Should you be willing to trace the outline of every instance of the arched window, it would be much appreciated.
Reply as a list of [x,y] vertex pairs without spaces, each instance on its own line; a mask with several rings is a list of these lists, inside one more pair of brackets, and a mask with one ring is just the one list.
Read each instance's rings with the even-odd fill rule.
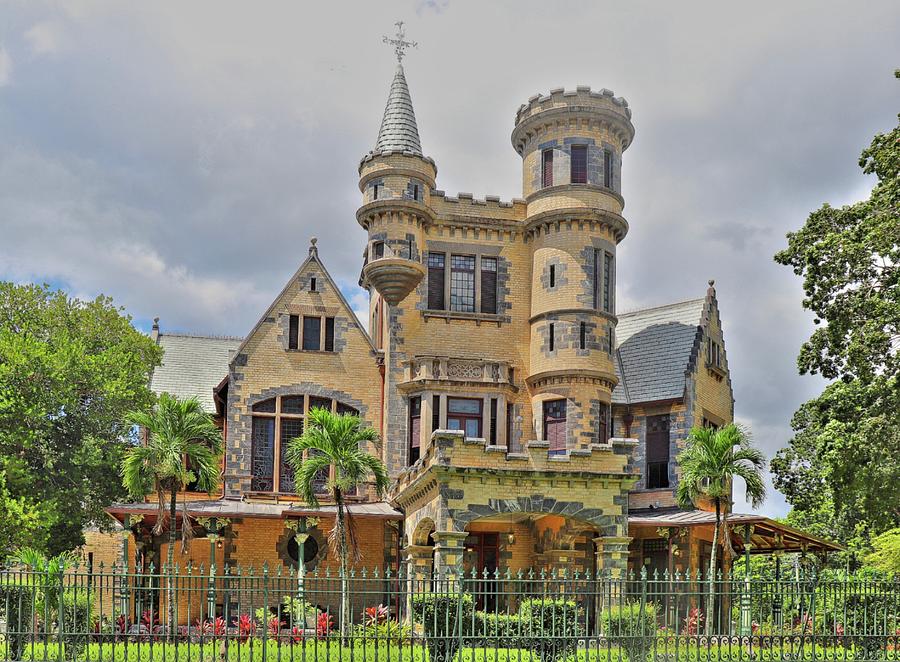
[[[284,395],[257,402],[252,406],[251,487],[252,491],[287,493],[295,493],[293,469],[286,461],[286,452],[289,441],[303,433],[307,411],[316,408],[325,408],[337,413],[359,415],[358,410],[334,399],[305,395]],[[317,491],[325,492],[329,476],[326,472],[316,480]],[[277,471],[275,458],[278,458]]]

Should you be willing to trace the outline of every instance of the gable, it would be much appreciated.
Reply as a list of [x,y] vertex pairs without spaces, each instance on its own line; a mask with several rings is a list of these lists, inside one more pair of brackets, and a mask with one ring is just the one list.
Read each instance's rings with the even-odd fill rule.
[[612,402],[624,404],[684,398],[686,378],[704,317],[705,298],[687,301],[619,315],[616,331],[617,348],[615,366],[619,383],[613,393]]

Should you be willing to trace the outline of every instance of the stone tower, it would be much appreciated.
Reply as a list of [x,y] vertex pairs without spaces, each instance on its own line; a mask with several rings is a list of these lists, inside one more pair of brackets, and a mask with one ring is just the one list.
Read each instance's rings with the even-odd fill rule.
[[543,402],[566,400],[566,439],[555,442],[577,452],[590,450],[591,445],[607,443],[597,435],[608,428],[611,394],[617,382],[614,369],[615,289],[616,248],[629,228],[622,214],[624,203],[621,193],[621,156],[635,135],[627,102],[605,89],[598,92],[579,86],[574,92],[556,88],[547,95],[535,95],[517,111],[511,144],[523,159],[523,192],[527,205],[525,232],[532,249],[530,360],[528,382],[536,430],[547,417]]
[[373,288],[388,305],[396,306],[412,291],[426,274],[421,260],[424,227],[433,221],[433,213],[429,208],[430,191],[435,187],[436,167],[433,160],[423,155],[410,95],[402,65],[398,64],[374,149],[363,158],[359,167],[359,186],[364,201],[357,213],[357,221],[369,233],[362,274],[362,286]]

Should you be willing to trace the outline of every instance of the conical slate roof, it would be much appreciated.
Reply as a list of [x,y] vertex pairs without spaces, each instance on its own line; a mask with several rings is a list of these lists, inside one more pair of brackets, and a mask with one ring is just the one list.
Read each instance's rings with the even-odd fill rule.
[[378,152],[387,151],[408,151],[422,157],[422,152],[417,125],[409,91],[402,66],[399,63],[393,80],[374,151]]

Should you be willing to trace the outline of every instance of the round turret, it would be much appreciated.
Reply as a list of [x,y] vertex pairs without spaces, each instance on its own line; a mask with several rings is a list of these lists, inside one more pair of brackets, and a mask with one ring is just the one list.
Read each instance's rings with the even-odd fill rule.
[[435,218],[429,206],[431,190],[435,187],[436,168],[433,160],[422,154],[416,121],[403,69],[398,65],[389,96],[375,148],[361,160],[359,170],[359,185],[364,201],[357,213],[357,220],[369,235],[363,266],[361,284],[365,287],[372,287],[391,305],[397,305],[415,288],[425,275],[422,246],[424,228]]
[[621,214],[625,203],[621,195],[621,156],[635,135],[627,102],[605,89],[595,93],[585,86],[573,91],[553,90],[547,95],[536,95],[519,109],[512,135],[513,146],[523,159],[523,190],[527,204],[526,231],[532,251],[531,330],[529,384],[535,412],[566,399],[568,448],[575,449],[607,441],[598,437],[600,430],[607,430],[608,408],[617,379],[614,366],[615,344],[615,272],[617,247],[629,228]]

